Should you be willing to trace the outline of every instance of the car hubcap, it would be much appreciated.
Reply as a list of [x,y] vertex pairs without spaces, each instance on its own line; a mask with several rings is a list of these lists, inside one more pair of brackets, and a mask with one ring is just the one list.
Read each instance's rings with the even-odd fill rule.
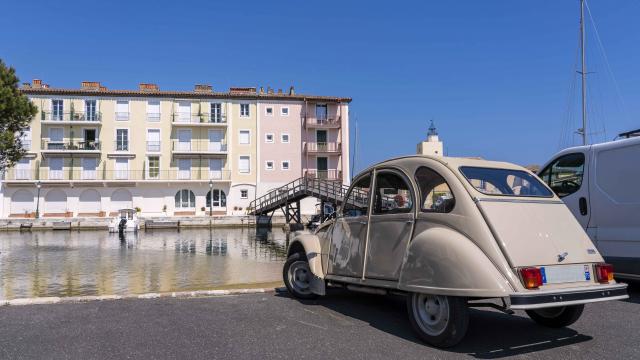
[[288,277],[289,283],[294,290],[302,294],[310,294],[310,270],[307,262],[303,261],[295,261],[290,267],[288,273]]
[[412,305],[414,314],[420,328],[429,335],[436,336],[442,333],[445,329],[448,323],[449,317],[449,306],[447,298],[444,296],[439,296],[423,294],[419,294],[413,296]]

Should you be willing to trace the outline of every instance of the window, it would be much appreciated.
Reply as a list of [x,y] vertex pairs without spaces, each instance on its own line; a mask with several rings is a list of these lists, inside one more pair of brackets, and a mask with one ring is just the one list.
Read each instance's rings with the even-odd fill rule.
[[281,116],[288,116],[289,114],[289,108],[287,107],[281,107]]
[[553,195],[536,177],[525,171],[519,170],[492,168],[470,167],[461,167],[460,171],[467,179],[470,184],[483,194],[492,195],[535,197],[552,197]]
[[250,130],[240,130],[239,133],[239,143],[242,144],[250,144]]
[[273,107],[266,107],[265,110],[265,115],[268,116],[273,116]]
[[269,133],[265,134],[265,142],[268,143],[273,143],[274,141],[274,134],[272,133]]
[[250,116],[249,109],[249,104],[240,104],[240,117],[248,117]]
[[265,169],[268,170],[273,170],[274,168],[274,162],[271,160],[267,160],[265,163]]
[[327,115],[328,111],[327,106],[326,104],[317,104],[316,107],[316,119],[319,121],[326,121],[327,119]]
[[116,104],[116,120],[120,121],[124,121],[129,120],[129,102],[126,100],[118,100]]
[[22,158],[16,163],[15,168],[15,180],[30,180],[31,178],[31,170],[30,159],[24,158]]
[[560,197],[567,196],[574,193],[580,189],[583,180],[585,157],[582,153],[574,153],[560,157],[554,161],[540,173],[539,177],[548,184],[551,189]]
[[177,192],[175,196],[175,209],[186,208],[195,208],[195,195],[191,190],[183,189]]
[[239,159],[239,164],[238,169],[240,173],[249,173],[250,171],[250,156],[245,156],[240,156]]
[[117,158],[115,164],[115,178],[118,179],[128,179],[129,167],[129,159],[125,158]]
[[160,129],[147,129],[147,151],[150,152],[160,152]]
[[284,170],[289,170],[290,166],[290,161],[286,160],[287,161],[282,161],[281,164],[281,169]]
[[226,194],[221,190],[217,189],[213,189],[213,204],[211,201],[211,191],[208,192],[206,196],[206,206],[207,208],[212,206],[215,207],[226,207]]
[[160,101],[158,100],[149,100],[147,103],[147,120],[155,122],[160,121]]
[[377,175],[373,214],[388,214],[407,213],[412,211],[413,204],[411,188],[401,175],[394,172],[386,171],[380,171]]
[[371,175],[367,174],[355,182],[351,189],[343,206],[343,215],[347,217],[364,216],[368,215],[370,186],[371,184]]
[[52,120],[56,120],[60,121],[63,120],[63,100],[55,99],[56,100],[52,100]]
[[96,100],[85,100],[85,117],[86,121],[98,121],[97,112]]
[[221,123],[222,121],[222,112],[221,103],[211,103],[210,106],[211,118],[211,122],[217,123]]
[[290,138],[288,133],[284,133],[282,134],[281,135],[281,142],[283,143],[287,143],[287,145],[290,141]]
[[178,179],[181,180],[186,180],[191,178],[191,173],[192,159],[178,159]]
[[127,151],[129,150],[128,145],[128,129],[117,129],[116,132],[116,151]]
[[436,172],[426,167],[420,167],[416,172],[415,179],[419,187],[420,193],[420,198],[421,210],[425,212],[431,212],[446,213],[452,211],[455,205],[455,199],[451,190],[443,177]]
[[248,190],[246,189],[241,189],[240,192],[240,198],[243,199],[248,199]]
[[159,156],[152,156],[148,157],[148,168],[147,175],[149,179],[159,179],[160,163],[159,159],[160,160]]

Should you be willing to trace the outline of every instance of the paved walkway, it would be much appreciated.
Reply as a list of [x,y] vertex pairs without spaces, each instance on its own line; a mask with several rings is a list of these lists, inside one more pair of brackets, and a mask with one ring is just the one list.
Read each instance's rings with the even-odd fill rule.
[[116,359],[131,358],[194,359],[407,359],[476,357],[481,358],[498,358],[514,355],[525,358],[600,359],[607,358],[628,359],[640,357],[640,286],[635,286],[632,300],[588,305],[580,320],[570,328],[553,330],[537,326],[522,314],[511,316],[488,310],[472,310],[470,327],[466,339],[456,348],[445,351],[428,347],[420,343],[410,330],[403,299],[337,291],[322,299],[305,303],[289,298],[286,294],[274,293],[188,299],[151,299],[100,301],[84,303],[0,307],[0,359]]

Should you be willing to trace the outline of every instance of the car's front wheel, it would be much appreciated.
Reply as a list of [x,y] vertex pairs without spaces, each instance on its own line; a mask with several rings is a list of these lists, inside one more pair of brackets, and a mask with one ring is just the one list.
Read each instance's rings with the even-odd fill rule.
[[318,296],[311,291],[310,282],[313,275],[310,269],[305,255],[300,253],[293,253],[286,261],[283,268],[283,280],[290,294],[297,298],[304,299],[312,299]]
[[427,343],[433,346],[440,347],[450,347],[459,343],[463,338],[466,333],[468,326],[468,310],[467,303],[465,298],[415,293],[411,293],[408,297],[407,302],[409,317],[412,327],[420,338]]
[[527,315],[538,324],[549,327],[556,328],[566,327],[576,322],[580,317],[584,309],[584,305],[583,304],[577,305],[547,308],[532,310],[526,310]]

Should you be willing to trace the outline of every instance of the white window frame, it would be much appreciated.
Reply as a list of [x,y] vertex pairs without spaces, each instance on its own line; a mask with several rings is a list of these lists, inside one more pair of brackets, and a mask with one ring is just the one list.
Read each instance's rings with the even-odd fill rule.
[[[146,158],[147,163],[146,170],[146,174],[145,174],[147,179],[160,179],[161,175],[161,157],[158,153],[153,155],[148,155]],[[158,158],[158,174],[156,177],[152,177],[150,173],[151,168],[150,159],[151,157],[156,158]]]
[[[240,199],[248,199],[248,189],[240,189]],[[245,195],[242,194],[245,193]]]
[[[146,103],[146,114],[145,116],[147,121],[152,122],[160,122],[161,120],[162,115],[161,110],[161,101],[159,100],[152,99],[148,99]],[[150,112],[149,111],[149,103],[152,102],[157,102],[158,104],[158,115],[157,119],[155,118],[151,119],[149,116]]]
[[[130,100],[125,100],[119,99],[121,100],[116,100],[116,103],[114,116],[116,121],[129,121],[131,116],[130,115]],[[121,102],[126,102],[127,106],[126,116],[124,116],[121,118],[118,117],[118,113],[123,113],[118,111],[118,103],[123,103]]]
[[[275,162],[272,160],[266,160],[265,163],[265,170],[270,171],[271,171],[275,170]],[[269,164],[271,164],[271,167],[269,167]]]
[[[251,156],[249,155],[239,155],[238,158],[238,172],[242,174],[251,174]],[[246,170],[240,168],[240,166],[242,158],[247,158],[248,160],[248,169]]]
[[[100,117],[98,109],[99,109],[98,99],[92,98],[85,98],[84,101],[84,117],[86,121],[100,121]],[[89,117],[88,106],[87,106],[89,102],[94,102],[95,104],[94,103],[93,116],[94,114],[93,120],[89,120]]]
[[[209,105],[209,110],[210,122],[215,123],[223,123],[224,121],[223,116],[224,118],[223,111],[223,106],[222,102],[210,102]],[[220,117],[217,119],[215,118],[213,110],[214,106],[215,105],[219,105],[219,112],[217,115]]]
[[[265,116],[269,116],[270,117],[274,116],[274,113],[275,111],[273,106],[266,106],[265,109]],[[269,108],[271,111],[271,113],[268,112]]]
[[[241,145],[251,145],[251,130],[249,129],[239,129],[238,132],[238,143]],[[241,134],[243,133],[245,132],[248,134],[247,139],[248,142],[244,143],[245,142],[242,142]]]
[[[273,133],[265,133],[265,143],[275,143],[275,134]],[[271,136],[271,140],[268,139],[269,136]]]
[[[50,117],[46,120],[53,120],[60,121],[64,120],[64,112],[65,100],[61,98],[55,98],[50,100]],[[54,108],[54,101],[60,101],[62,105],[60,110],[59,117],[54,116],[55,109]]]
[[[119,127],[114,129],[114,151],[121,152],[127,152],[131,151],[131,132],[129,128]],[[117,141],[118,143],[118,130],[126,130],[127,134],[127,150],[118,150]]]
[[[284,106],[280,108],[280,115],[283,116],[288,117],[290,113],[290,108],[288,106]],[[285,110],[286,108],[286,112],[285,114]]]
[[[162,132],[161,128],[146,128],[145,148],[146,152],[151,153],[160,153],[162,150],[162,146],[161,148],[162,140],[161,142],[162,136]],[[157,151],[150,151],[148,142],[150,129],[152,131],[157,131],[159,136],[158,135],[159,139],[158,142],[159,142]]]
[[[289,133],[281,133],[281,143],[285,144],[289,144],[291,139],[291,137]],[[285,142],[284,136],[288,137],[287,138],[287,139]]]
[[[246,118],[250,117],[250,104],[248,103],[240,103],[240,117],[242,118]],[[246,105],[246,114],[244,114],[243,109]]]
[[[289,160],[282,160],[281,163],[281,170],[285,171],[289,171],[291,168],[291,161]],[[284,167],[285,162],[287,164],[287,168]]]

